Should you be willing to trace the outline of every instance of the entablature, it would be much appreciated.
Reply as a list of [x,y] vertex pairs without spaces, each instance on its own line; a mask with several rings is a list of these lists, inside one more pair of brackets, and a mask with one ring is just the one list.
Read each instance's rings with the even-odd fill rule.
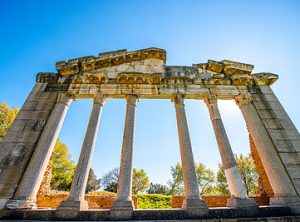
[[168,96],[175,93],[179,93],[194,97],[202,97],[208,89],[214,88],[222,92],[229,92],[222,95],[218,95],[228,99],[238,87],[244,86],[271,85],[278,79],[278,75],[271,73],[252,73],[254,66],[249,64],[226,60],[219,61],[210,60],[206,63],[193,64],[192,66],[174,66],[166,65],[166,50],[155,48],[149,48],[130,52],[126,50],[121,50],[99,54],[99,57],[88,56],[70,60],[66,62],[58,62],[56,66],[58,73],[53,73],[45,72],[37,74],[36,82],[48,83],[50,91],[67,90],[80,96],[85,97],[94,93],[85,93],[87,89],[100,90],[112,96],[121,96],[130,93],[136,93],[142,96],[149,97],[159,97]]

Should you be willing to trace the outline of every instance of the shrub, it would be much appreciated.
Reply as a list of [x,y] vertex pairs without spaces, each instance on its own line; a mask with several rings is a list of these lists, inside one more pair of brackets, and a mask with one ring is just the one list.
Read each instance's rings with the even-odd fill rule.
[[163,195],[159,194],[141,194],[137,195],[138,199],[138,208],[143,209],[148,209],[165,208],[171,208],[172,198],[172,196]]

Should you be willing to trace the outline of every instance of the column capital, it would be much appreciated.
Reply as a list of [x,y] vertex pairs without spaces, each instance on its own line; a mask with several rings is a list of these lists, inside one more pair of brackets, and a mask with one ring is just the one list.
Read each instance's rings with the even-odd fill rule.
[[175,94],[171,100],[173,102],[174,102],[175,105],[184,105],[184,95],[180,94],[176,94],[176,96]]
[[207,105],[217,105],[217,99],[216,95],[210,94],[206,95],[205,94],[204,101]]
[[138,96],[134,94],[129,94],[125,96],[127,103],[127,105],[131,105],[136,106],[137,100],[138,100]]
[[252,102],[252,98],[251,94],[247,93],[241,93],[241,94],[235,97],[235,101],[238,106],[240,107],[250,104]]
[[94,97],[93,103],[96,104],[102,104],[100,105],[104,106],[107,100],[107,95],[101,94],[96,94]]
[[221,119],[221,118],[218,107],[216,95],[209,94],[211,95],[206,95],[204,98],[204,102],[205,102],[208,108],[210,115],[211,120]]
[[57,103],[61,103],[66,105],[69,106],[74,98],[74,96],[72,94],[68,93],[58,93],[57,102]]

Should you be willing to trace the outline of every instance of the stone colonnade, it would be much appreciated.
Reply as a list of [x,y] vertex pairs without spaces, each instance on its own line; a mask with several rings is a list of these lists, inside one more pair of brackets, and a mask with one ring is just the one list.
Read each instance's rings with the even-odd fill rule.
[[[66,93],[59,93],[57,101],[41,135],[38,143],[22,179],[12,199],[8,202],[7,207],[13,209],[31,209],[36,207],[36,196],[56,141],[69,106],[73,99],[71,94]],[[271,200],[271,205],[281,205],[294,207],[298,209],[299,198],[281,161],[278,156],[266,130],[263,126],[254,106],[253,106],[250,94],[244,90],[240,90],[240,95],[235,97],[236,102],[241,110],[246,122],[249,132],[252,136],[258,149],[259,155],[264,165],[267,174],[274,192],[274,196]],[[126,110],[126,116],[123,140],[117,198],[112,207],[111,214],[115,217],[130,218],[133,211],[133,206],[131,196],[133,168],[133,155],[135,116],[136,105],[138,100],[138,95],[129,94],[125,96],[127,101]],[[191,215],[204,215],[208,214],[208,208],[204,201],[200,197],[194,165],[194,161],[185,110],[184,103],[184,96],[179,94],[174,96],[171,100],[174,102],[177,121],[181,158],[183,169],[185,196],[183,207]],[[69,197],[66,201],[62,202],[57,210],[80,210],[88,208],[87,204],[84,199],[84,193],[86,186],[102,110],[107,98],[105,95],[95,95],[92,112],[82,147],[80,156],[73,179]],[[216,137],[226,177],[232,197],[228,201],[227,206],[239,208],[256,208],[257,206],[254,200],[250,199],[246,194],[238,168],[218,109],[216,96],[211,95],[207,95],[204,100],[208,108]]]

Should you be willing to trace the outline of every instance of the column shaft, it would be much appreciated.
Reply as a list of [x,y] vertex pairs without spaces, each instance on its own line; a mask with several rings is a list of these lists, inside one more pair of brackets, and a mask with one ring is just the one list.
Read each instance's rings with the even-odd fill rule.
[[231,146],[224,127],[219,111],[216,99],[211,98],[207,97],[205,101],[209,111],[214,131],[218,146],[221,157],[222,163],[227,181],[229,187],[230,193],[236,197],[241,198],[248,198],[243,184],[241,175],[238,169],[237,164],[232,151]]
[[134,138],[135,116],[135,112],[137,99],[137,95],[128,95],[126,98],[127,102],[126,111],[126,115],[124,131],[121,157],[120,170],[119,174],[118,183],[117,198],[113,204],[112,209],[125,209],[132,210],[133,208],[132,199],[131,194],[132,196],[132,188],[133,166],[133,148]]
[[41,183],[50,158],[52,153],[64,120],[69,106],[72,101],[71,97],[64,93],[60,93],[56,104],[47,122],[32,156],[16,192],[13,198],[7,205],[8,208],[31,208],[36,206],[36,197]]
[[94,99],[94,102],[89,122],[86,132],[81,151],[80,155],[73,178],[69,196],[68,200],[62,202],[59,207],[61,209],[78,209],[76,210],[84,209],[88,209],[88,205],[84,198],[87,182],[91,165],[93,153],[96,141],[102,110],[106,100],[106,96],[101,96]]
[[201,198],[199,192],[194,160],[193,155],[191,143],[189,133],[184,104],[183,96],[179,95],[174,97],[174,101],[178,130],[181,157],[183,173],[184,185],[184,189],[185,199],[183,207],[188,209],[198,209],[194,212],[190,212],[193,214],[203,215],[208,213],[208,209],[207,206]]

